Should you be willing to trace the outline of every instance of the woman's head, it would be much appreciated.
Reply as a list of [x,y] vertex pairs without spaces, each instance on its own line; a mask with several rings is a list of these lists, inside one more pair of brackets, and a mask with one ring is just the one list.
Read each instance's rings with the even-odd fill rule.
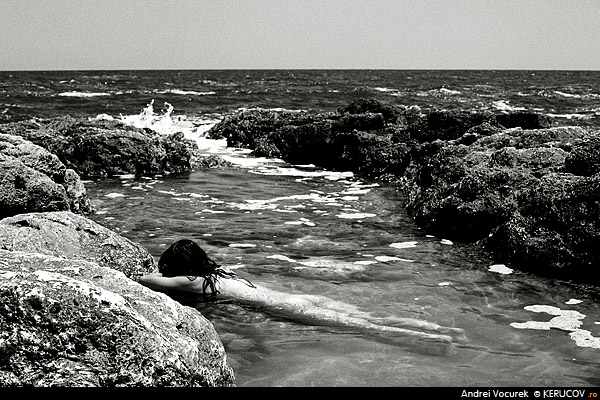
[[187,239],[182,239],[172,244],[162,255],[158,263],[160,273],[166,277],[183,276],[200,276],[205,277],[211,274],[218,266],[210,259],[202,248],[198,244],[191,240]]

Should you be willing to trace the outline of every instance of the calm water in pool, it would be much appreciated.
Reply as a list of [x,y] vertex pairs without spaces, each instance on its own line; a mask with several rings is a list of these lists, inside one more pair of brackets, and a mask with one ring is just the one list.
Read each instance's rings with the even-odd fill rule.
[[239,386],[587,386],[600,384],[600,311],[597,294],[569,284],[542,279],[498,266],[477,248],[426,235],[418,229],[402,209],[402,198],[391,188],[359,180],[350,174],[325,172],[305,165],[296,167],[274,160],[255,160],[228,149],[228,155],[239,162],[235,167],[195,171],[185,176],[136,178],[127,176],[85,183],[98,212],[92,219],[145,246],[156,258],[175,240],[186,237],[198,240],[214,259],[252,281],[283,292],[325,295],[378,317],[410,317],[464,329],[468,341],[451,346],[342,328],[316,326],[235,303],[198,304],[198,309],[211,320],[222,339]]

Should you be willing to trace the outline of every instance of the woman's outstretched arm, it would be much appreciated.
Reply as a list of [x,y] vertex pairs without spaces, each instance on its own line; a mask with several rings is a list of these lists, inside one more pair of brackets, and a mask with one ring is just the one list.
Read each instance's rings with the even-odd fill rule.
[[203,277],[198,277],[192,281],[185,276],[165,277],[157,271],[156,273],[147,274],[140,277],[138,282],[144,286],[156,291],[162,291],[177,290],[202,294]]

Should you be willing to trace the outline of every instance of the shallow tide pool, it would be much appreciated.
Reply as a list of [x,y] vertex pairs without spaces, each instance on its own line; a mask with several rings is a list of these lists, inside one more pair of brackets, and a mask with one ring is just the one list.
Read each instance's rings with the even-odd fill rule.
[[157,259],[172,241],[182,238],[196,239],[213,259],[256,283],[282,292],[322,295],[347,304],[348,312],[357,309],[383,321],[406,316],[464,330],[466,340],[451,345],[337,327],[322,326],[232,302],[201,303],[196,307],[212,321],[223,342],[240,386],[600,386],[600,306],[598,294],[581,286],[539,278],[497,264],[477,247],[430,236],[418,229],[402,208],[402,198],[391,188],[357,179],[350,173],[334,173],[307,166],[292,166],[277,160],[258,160],[230,150],[227,154],[238,166],[195,171],[183,176],[118,177],[85,183],[98,212],[91,218],[147,248]]

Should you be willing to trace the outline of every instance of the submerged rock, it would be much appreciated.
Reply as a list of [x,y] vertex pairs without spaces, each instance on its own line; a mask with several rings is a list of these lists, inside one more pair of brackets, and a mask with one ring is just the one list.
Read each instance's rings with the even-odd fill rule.
[[66,117],[54,119],[25,121],[0,125],[0,132],[21,136],[26,139],[45,148],[59,158],[65,165],[84,177],[103,177],[122,174],[158,174],[186,172],[193,168],[200,157],[197,144],[193,141],[185,138],[181,132],[166,135],[155,132],[149,129],[140,129],[124,125],[117,121],[98,120],[92,121]]
[[76,172],[66,167],[56,156],[45,149],[30,142],[18,136],[0,134],[0,218],[26,212],[45,211],[60,211],[69,210],[75,212],[87,214],[94,211],[82,182]]
[[67,212],[21,214],[0,221],[0,341],[0,386],[234,386],[233,372],[227,362],[222,344],[211,323],[196,310],[179,304],[165,295],[149,290],[136,282],[140,275],[156,270],[156,261],[144,248],[84,217]]

